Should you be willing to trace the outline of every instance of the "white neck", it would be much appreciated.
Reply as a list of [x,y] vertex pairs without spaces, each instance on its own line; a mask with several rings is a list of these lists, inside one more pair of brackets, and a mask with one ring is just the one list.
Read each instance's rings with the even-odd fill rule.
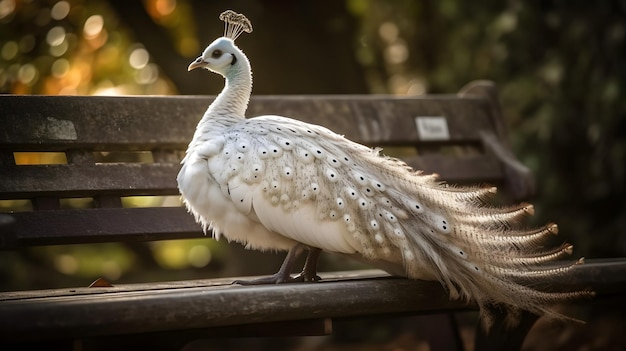
[[207,110],[197,126],[194,136],[190,144],[190,147],[204,140],[211,135],[221,135],[224,128],[226,128],[244,119],[252,88],[252,76],[250,64],[246,56],[239,50],[237,57],[237,63],[225,74],[225,86],[221,92]]
[[209,107],[204,117],[211,116],[210,118],[214,118],[241,119],[245,118],[245,113],[250,98],[252,87],[252,77],[251,68],[248,59],[242,52],[237,52],[237,62],[228,72],[225,76],[225,86],[221,93],[217,96],[215,100]]

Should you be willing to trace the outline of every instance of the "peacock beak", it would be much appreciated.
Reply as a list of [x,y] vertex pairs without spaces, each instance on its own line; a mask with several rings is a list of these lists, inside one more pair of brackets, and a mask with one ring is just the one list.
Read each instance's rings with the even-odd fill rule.
[[188,71],[190,71],[194,69],[203,67],[207,64],[203,61],[202,55],[195,60],[188,66]]

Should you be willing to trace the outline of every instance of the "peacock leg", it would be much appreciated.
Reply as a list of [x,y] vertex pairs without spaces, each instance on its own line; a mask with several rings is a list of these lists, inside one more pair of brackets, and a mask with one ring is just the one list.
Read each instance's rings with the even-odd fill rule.
[[[302,244],[297,244],[289,251],[278,272],[272,275],[255,279],[247,280],[236,280],[232,284],[248,285],[277,284],[298,281],[307,281],[320,280],[315,278],[316,274],[317,259],[320,249],[312,248]],[[295,278],[291,278],[290,275],[294,264],[305,249],[310,250],[302,272]]]
[[322,279],[317,275],[317,264],[321,249],[312,247],[307,247],[308,251],[309,250],[302,272],[297,275],[293,278],[293,281],[304,282],[309,282],[318,281]]

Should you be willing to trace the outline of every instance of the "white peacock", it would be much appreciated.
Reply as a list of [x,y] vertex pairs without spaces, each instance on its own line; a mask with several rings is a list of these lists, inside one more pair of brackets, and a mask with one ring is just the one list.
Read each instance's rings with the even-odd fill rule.
[[[245,114],[252,88],[251,66],[247,58],[233,41],[243,32],[252,32],[252,26],[246,17],[229,10],[219,16],[226,23],[224,36],[213,41],[187,69],[205,68],[225,77],[225,87],[202,117],[188,148],[177,181],[186,206],[205,230],[211,229],[216,239],[222,237],[239,242],[251,249],[289,251],[278,273],[241,284],[254,284],[317,280],[316,263],[320,251],[358,256],[396,274],[415,279],[439,280],[453,298],[473,300],[479,305],[485,326],[493,323],[489,306],[498,305],[507,310],[513,322],[521,310],[563,317],[549,308],[551,304],[592,294],[588,291],[572,292],[545,292],[529,287],[536,279],[564,275],[583,260],[562,267],[544,264],[572,253],[571,244],[543,250],[540,245],[546,237],[557,233],[557,226],[551,223],[543,227],[530,230],[519,228],[519,219],[534,212],[530,204],[505,209],[488,205],[485,200],[496,191],[493,187],[456,187],[443,184],[433,176],[412,170],[402,161],[381,155],[380,151],[353,142],[323,127],[284,117],[268,115],[245,119]],[[290,277],[294,260],[305,251],[309,253],[301,274]]]

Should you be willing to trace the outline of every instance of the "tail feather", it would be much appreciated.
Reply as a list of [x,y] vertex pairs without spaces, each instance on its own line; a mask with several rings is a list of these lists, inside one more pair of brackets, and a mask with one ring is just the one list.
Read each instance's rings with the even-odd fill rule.
[[[532,205],[524,203],[515,206],[501,208],[490,206],[484,202],[493,192],[493,188],[470,188],[433,186],[431,182],[425,187],[419,187],[410,192],[405,203],[417,198],[423,209],[422,213],[411,212],[412,219],[403,223],[415,223],[406,226],[405,231],[411,234],[411,247],[421,247],[414,255],[427,256],[421,260],[429,262],[433,274],[449,292],[452,297],[473,300],[479,305],[483,322],[488,327],[493,321],[491,306],[500,306],[509,312],[511,324],[523,309],[540,316],[545,314],[558,318],[568,318],[549,308],[553,304],[592,295],[590,291],[560,292],[547,292],[531,287],[538,283],[567,275],[584,261],[579,260],[572,263],[552,265],[553,262],[572,254],[572,245],[564,244],[555,248],[544,246],[548,239],[558,233],[558,226],[551,222],[540,228],[524,229],[521,221],[534,213]],[[412,270],[406,259],[409,277]]]
[[[492,208],[488,210],[481,209],[483,208],[470,207],[459,213],[454,217],[458,221],[487,229],[490,228],[510,228],[520,221],[524,218],[534,213],[534,209],[532,205],[526,204],[522,204],[513,208],[503,209],[498,209]],[[472,210],[475,212],[468,212]]]
[[[375,206],[370,212],[362,212],[363,225],[360,229],[367,230],[367,224],[374,218],[384,222],[385,232],[372,231],[382,246],[388,242],[395,246],[395,251],[385,247],[380,250],[400,253],[407,275],[411,278],[435,278],[446,288],[452,298],[461,298],[473,301],[479,306],[484,325],[488,327],[494,321],[491,308],[495,306],[508,312],[512,324],[523,310],[540,315],[544,314],[558,318],[566,318],[550,308],[553,304],[593,295],[590,291],[571,291],[551,292],[541,288],[575,270],[582,260],[564,264],[552,263],[571,254],[574,247],[566,243],[553,248],[548,239],[558,234],[558,226],[552,222],[538,228],[524,228],[523,219],[534,214],[533,206],[526,203],[505,207],[492,206],[489,202],[496,192],[495,187],[468,187],[448,185],[439,181],[437,175],[424,175],[420,172],[413,172],[401,161],[378,155],[378,149],[366,155],[367,164],[359,164],[361,174],[376,174],[377,180],[387,185],[378,203],[398,217],[392,218]],[[374,247],[372,258],[377,252]]]
[[503,252],[497,251],[493,253],[487,253],[487,254],[479,252],[474,254],[479,260],[492,262],[500,267],[513,268],[522,268],[538,266],[572,255],[573,246],[568,244],[563,244],[562,246],[541,251],[529,253],[512,250]]
[[[538,247],[550,237],[554,235],[553,224],[548,225],[537,229],[525,230],[521,230],[511,229],[507,230],[501,229],[491,229],[491,230],[480,228],[463,223],[456,227],[455,235],[450,240],[459,242],[468,245],[477,250],[484,251],[485,249],[492,250],[503,250],[508,251],[512,250],[521,251],[534,250]],[[477,244],[481,245],[478,247],[473,247]]]

